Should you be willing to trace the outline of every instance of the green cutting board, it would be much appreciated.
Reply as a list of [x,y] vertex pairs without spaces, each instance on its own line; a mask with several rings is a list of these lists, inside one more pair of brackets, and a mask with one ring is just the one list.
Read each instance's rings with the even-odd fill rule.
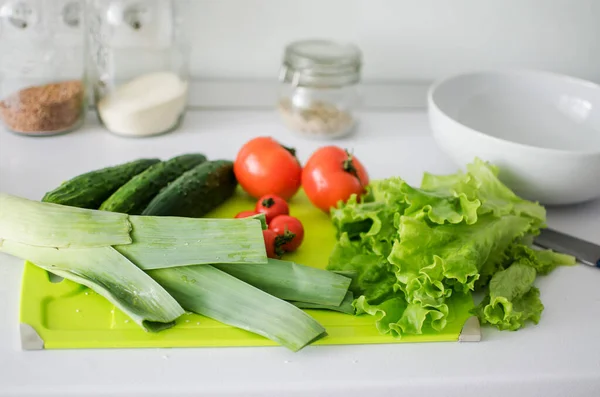
[[[178,319],[175,327],[158,333],[147,333],[101,296],[85,287],[67,280],[56,282],[46,271],[26,262],[22,282],[20,315],[22,348],[27,349],[179,347],[274,346],[274,342],[261,336],[229,326],[196,314],[185,314]],[[479,328],[469,313],[474,304],[469,294],[454,302],[446,328],[440,333],[430,329],[419,335],[408,335],[400,339],[380,334],[375,326],[375,318],[367,315],[353,316],[340,313],[320,310],[305,310],[326,328],[328,336],[317,341],[315,345],[395,343],[471,340],[478,340]],[[335,243],[334,230],[326,214],[314,208],[301,191],[290,203],[290,213],[302,220],[305,228],[305,240],[299,249],[283,258],[305,265],[321,268],[326,268],[329,255]],[[237,212],[253,208],[255,202],[239,189],[235,196],[208,217],[233,217]]]

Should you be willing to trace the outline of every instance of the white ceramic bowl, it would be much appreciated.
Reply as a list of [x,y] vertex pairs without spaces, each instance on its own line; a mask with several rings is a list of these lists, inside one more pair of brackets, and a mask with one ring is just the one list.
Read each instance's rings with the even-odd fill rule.
[[600,86],[586,81],[546,72],[532,71],[499,71],[464,74],[448,78],[433,85],[428,92],[428,108],[430,124],[437,144],[461,167],[478,157],[499,166],[501,180],[522,197],[548,205],[555,205],[579,203],[600,197]]

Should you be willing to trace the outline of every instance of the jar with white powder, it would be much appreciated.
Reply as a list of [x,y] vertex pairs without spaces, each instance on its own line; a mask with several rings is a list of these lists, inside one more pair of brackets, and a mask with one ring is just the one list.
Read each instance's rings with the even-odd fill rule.
[[92,61],[90,69],[93,86],[95,108],[101,122],[110,131],[121,136],[138,137],[158,135],[175,130],[181,123],[187,106],[189,78],[189,45],[186,32],[187,24],[185,20],[187,0],[89,0],[88,4],[89,26],[89,42]]
[[355,128],[357,121],[355,111],[359,103],[359,88],[362,56],[360,50],[355,45],[324,40],[304,40],[291,43],[286,48],[279,78],[280,82],[280,89],[277,107],[283,122],[289,129],[306,137],[320,139],[338,138],[350,134]]

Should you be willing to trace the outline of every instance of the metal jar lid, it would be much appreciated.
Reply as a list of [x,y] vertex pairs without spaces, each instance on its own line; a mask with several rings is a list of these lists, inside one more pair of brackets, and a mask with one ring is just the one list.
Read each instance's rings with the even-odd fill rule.
[[361,50],[355,45],[324,40],[305,40],[291,43],[286,47],[282,66],[279,78],[283,82],[288,82],[295,86],[322,87],[338,87],[355,84],[359,81],[362,62]]

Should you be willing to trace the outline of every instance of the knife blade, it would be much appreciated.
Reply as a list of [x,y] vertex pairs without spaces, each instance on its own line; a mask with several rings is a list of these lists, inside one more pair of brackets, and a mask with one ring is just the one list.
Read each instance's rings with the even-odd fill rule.
[[540,235],[535,238],[534,243],[540,247],[571,255],[584,264],[595,267],[600,268],[600,246],[595,244],[552,229],[543,229],[540,234]]

